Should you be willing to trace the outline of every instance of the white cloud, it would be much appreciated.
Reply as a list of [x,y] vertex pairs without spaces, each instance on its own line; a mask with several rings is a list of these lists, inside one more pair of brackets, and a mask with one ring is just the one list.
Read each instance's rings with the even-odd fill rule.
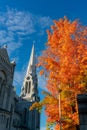
[[27,14],[27,12],[23,12],[15,10],[8,10],[7,15],[8,20],[7,20],[6,24],[8,28],[8,30],[12,31],[16,31],[20,33],[20,35],[22,31],[22,34],[27,35],[25,34],[30,34],[34,32],[35,32],[32,19],[32,14],[28,12]]
[[[15,51],[17,49],[23,44],[23,40],[28,38],[30,37],[28,36],[34,33],[36,34],[34,35],[44,35],[44,33],[46,29],[46,28],[50,26],[51,23],[52,25],[52,20],[48,17],[37,16],[27,11],[28,12],[23,11],[19,11],[15,9],[12,9],[8,8],[6,12],[0,12],[0,43],[1,45],[6,44],[8,44],[10,48],[9,48],[9,52],[11,55],[11,52]],[[12,45],[11,44],[15,45],[13,48]],[[12,50],[11,48],[12,47]]]
[[24,39],[23,36],[26,36],[27,39],[27,35],[29,35],[35,32],[35,31],[32,19],[32,15],[28,12],[29,13],[25,12],[18,11],[14,9],[11,10],[9,9],[6,11],[8,12],[0,13],[0,45],[2,46],[3,44],[7,44],[9,48],[9,50],[8,48],[10,54],[21,46],[23,41],[22,40]]

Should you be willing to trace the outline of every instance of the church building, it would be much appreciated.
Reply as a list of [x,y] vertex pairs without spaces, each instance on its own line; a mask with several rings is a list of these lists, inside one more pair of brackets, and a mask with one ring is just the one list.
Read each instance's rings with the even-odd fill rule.
[[23,83],[20,96],[17,95],[14,88],[13,84],[13,80],[15,67],[16,65],[14,61],[12,62],[10,62],[6,47],[5,45],[3,48],[0,48],[0,130],[40,130],[40,114],[39,112],[35,110],[29,111],[29,107],[35,102],[37,101],[37,103],[40,99],[38,95],[38,84],[36,70],[36,61],[35,56],[34,47],[33,45],[32,50],[29,62],[26,73]]

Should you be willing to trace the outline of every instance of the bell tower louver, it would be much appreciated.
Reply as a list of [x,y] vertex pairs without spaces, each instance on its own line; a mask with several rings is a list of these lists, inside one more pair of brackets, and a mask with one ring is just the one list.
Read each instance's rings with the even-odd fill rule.
[[21,94],[21,96],[22,98],[31,102],[34,101],[38,101],[39,100],[37,87],[38,81],[37,81],[36,66],[36,60],[34,48],[34,45],[33,45],[30,58],[26,73],[24,80],[22,89]]

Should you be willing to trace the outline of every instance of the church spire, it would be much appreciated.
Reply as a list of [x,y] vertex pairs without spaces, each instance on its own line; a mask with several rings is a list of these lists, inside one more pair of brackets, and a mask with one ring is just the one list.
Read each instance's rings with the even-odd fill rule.
[[36,66],[36,61],[34,49],[34,45],[33,45],[31,53],[30,58],[28,65],[26,74],[24,80],[22,89],[21,93],[21,97],[24,99],[32,102],[33,101],[37,101],[39,98],[38,97],[37,82]]
[[35,63],[36,65],[36,59],[35,55],[34,44],[33,45],[31,53],[29,62],[26,75],[27,76],[30,74],[28,73],[33,73],[33,71],[34,71],[35,74],[35,70],[34,70],[32,70],[36,68],[35,65],[36,67]]

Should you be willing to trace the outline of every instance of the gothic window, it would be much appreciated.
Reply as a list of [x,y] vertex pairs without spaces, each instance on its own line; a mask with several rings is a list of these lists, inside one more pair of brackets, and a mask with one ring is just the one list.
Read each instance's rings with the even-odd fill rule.
[[29,82],[26,82],[25,87],[25,93],[27,93],[28,83]]
[[3,123],[3,114],[2,116],[1,123]]
[[1,76],[0,79],[0,85],[2,81],[2,80]]
[[31,86],[31,82],[29,80],[29,86],[28,93],[30,93]]
[[1,86],[2,82],[2,78],[0,76],[0,94],[2,90],[2,84]]
[[[2,71],[0,71],[0,95],[2,93],[3,93],[2,90],[3,86],[7,85],[6,84],[6,76],[4,72]],[[2,98],[2,100],[3,100],[3,99]],[[3,94],[2,94],[2,95],[3,95]]]
[[13,112],[13,104],[11,104],[11,108],[10,109],[12,114]]
[[12,125],[15,126],[15,119],[13,119]]
[[9,103],[10,102],[8,102],[10,97],[9,96],[9,90],[7,90],[7,95],[5,107],[6,108],[8,109]]
[[34,110],[32,111],[30,112],[32,112],[32,116],[31,121],[32,129],[34,129],[35,125],[34,127],[35,121],[35,114]]
[[27,113],[27,109],[25,107],[24,112],[24,123],[26,123],[26,119]]
[[6,128],[8,128],[9,124],[9,117],[8,119],[7,117]]

